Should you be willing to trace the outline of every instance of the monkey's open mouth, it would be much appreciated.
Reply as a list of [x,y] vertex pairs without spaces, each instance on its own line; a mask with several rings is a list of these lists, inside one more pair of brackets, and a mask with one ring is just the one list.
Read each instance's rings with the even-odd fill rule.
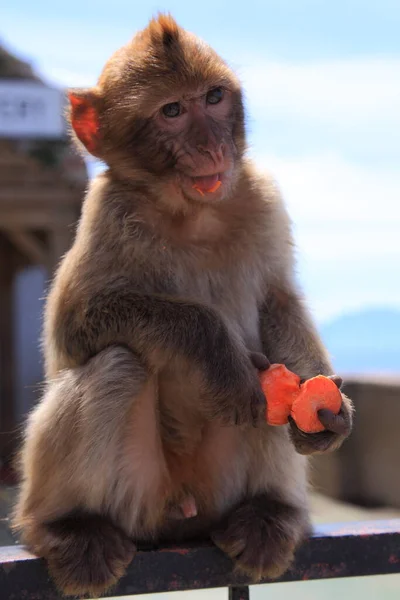
[[193,177],[193,188],[196,189],[202,196],[206,193],[213,193],[220,187],[222,183],[221,181],[220,174],[216,172],[216,174],[205,176]]

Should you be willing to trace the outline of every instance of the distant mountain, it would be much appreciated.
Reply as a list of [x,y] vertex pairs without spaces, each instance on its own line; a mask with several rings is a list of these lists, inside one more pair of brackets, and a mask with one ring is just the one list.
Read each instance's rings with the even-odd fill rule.
[[344,315],[320,327],[320,333],[331,355],[336,371],[344,373],[391,372],[400,373],[400,311],[388,308],[378,308],[374,309],[368,309]]

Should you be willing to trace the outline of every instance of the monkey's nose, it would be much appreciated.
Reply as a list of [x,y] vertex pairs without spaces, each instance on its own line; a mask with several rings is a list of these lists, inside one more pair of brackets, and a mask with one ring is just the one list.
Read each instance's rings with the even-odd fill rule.
[[216,155],[217,161],[223,161],[225,153],[225,144],[223,143],[221,143],[217,151]]
[[197,148],[200,153],[206,155],[213,160],[213,162],[217,164],[223,162],[225,151],[225,146],[222,142],[221,144],[213,146],[209,145],[208,146],[204,145],[198,145]]

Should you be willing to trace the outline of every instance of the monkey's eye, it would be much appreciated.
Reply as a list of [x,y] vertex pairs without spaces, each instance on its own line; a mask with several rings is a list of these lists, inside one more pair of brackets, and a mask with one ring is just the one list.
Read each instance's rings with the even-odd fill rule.
[[206,96],[206,100],[207,104],[218,104],[223,98],[224,92],[223,94],[223,89],[218,87],[213,89],[208,92]]
[[164,105],[162,108],[162,111],[165,117],[169,118],[173,118],[179,116],[182,112],[180,103],[178,102],[175,102]]

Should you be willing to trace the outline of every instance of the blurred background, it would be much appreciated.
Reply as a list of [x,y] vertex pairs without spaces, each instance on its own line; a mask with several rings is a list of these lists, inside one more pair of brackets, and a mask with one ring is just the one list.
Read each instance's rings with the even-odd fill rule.
[[[245,87],[250,151],[261,168],[271,171],[281,188],[291,214],[297,244],[298,276],[338,374],[343,376],[358,411],[354,433],[338,453],[312,461],[314,522],[372,518],[400,515],[400,259],[400,5],[398,0],[293,0],[203,1],[197,4],[179,0],[132,2],[125,0],[71,0],[67,3],[20,0],[3,5],[0,23],[0,485],[0,544],[13,543],[6,519],[16,482],[10,465],[24,418],[39,396],[42,377],[40,338],[43,301],[49,281],[61,255],[70,247],[86,184],[104,165],[79,157],[70,145],[63,117],[65,88],[93,86],[105,61],[159,10],[171,11],[180,24],[209,42],[237,72]],[[399,598],[400,586],[397,576],[371,579],[368,586],[356,581],[345,583],[347,592],[363,594],[367,597]],[[336,596],[345,584],[340,582],[299,584],[296,597]],[[282,598],[295,583],[268,587],[271,598]],[[262,598],[262,585],[253,596]]]

